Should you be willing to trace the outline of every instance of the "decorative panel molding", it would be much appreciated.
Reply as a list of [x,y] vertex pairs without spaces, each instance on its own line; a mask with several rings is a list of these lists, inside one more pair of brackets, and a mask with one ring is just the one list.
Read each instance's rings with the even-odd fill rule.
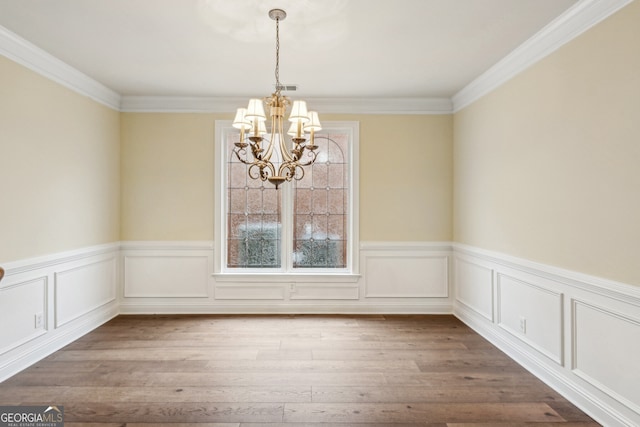
[[114,254],[106,258],[68,268],[54,273],[55,315],[55,327],[58,328],[86,314],[91,311],[116,299],[117,258]]
[[563,364],[563,295],[542,286],[533,284],[500,272],[497,276],[498,310],[498,325],[508,332],[559,364]]
[[[640,414],[640,366],[637,362],[640,350],[640,310],[634,309],[635,317],[575,299],[572,302],[572,327],[573,335],[572,346],[573,354],[572,367],[575,374],[611,397]],[[633,359],[634,363],[629,362]]]
[[456,300],[461,303],[464,304],[491,322],[494,318],[493,289],[493,270],[490,268],[462,257],[455,257],[455,282]]
[[164,252],[160,254],[134,255],[130,254],[124,256],[124,298],[152,297],[157,298],[208,298],[209,264],[209,257],[205,255],[178,253],[180,254],[168,254]]
[[449,253],[433,253],[428,247],[421,250],[412,249],[407,251],[404,247],[396,248],[389,246],[387,250],[363,250],[365,286],[365,298],[447,298],[449,294]]
[[289,298],[292,300],[359,300],[359,286],[340,286],[325,284],[314,285],[306,284],[301,285],[293,284],[289,290],[290,294]]
[[265,285],[261,286],[257,285],[250,285],[236,284],[234,285],[219,285],[215,287],[215,299],[220,300],[284,300],[285,296],[284,286],[272,285]]
[[0,289],[0,355],[20,346],[46,333],[48,327],[47,316],[47,284],[48,278],[44,276],[30,279],[26,281],[4,284]]

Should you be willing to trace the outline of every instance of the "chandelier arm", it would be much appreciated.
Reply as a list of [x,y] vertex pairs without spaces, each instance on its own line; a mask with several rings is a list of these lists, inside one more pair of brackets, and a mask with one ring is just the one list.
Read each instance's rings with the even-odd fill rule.
[[[301,180],[305,175],[305,171],[301,164],[296,164],[295,172],[294,177],[297,180]],[[298,177],[298,169],[301,173]]]
[[240,152],[244,152],[246,158],[246,150],[244,149],[234,149],[232,152],[234,153],[239,161],[247,165],[253,164],[251,163],[253,162],[249,162],[244,159],[240,156]]
[[[248,169],[248,176],[252,179],[260,179],[264,181],[262,177],[263,173],[263,169],[257,162],[253,162]],[[257,166],[258,172],[254,175],[254,170]]]
[[[264,175],[264,179],[266,179],[270,176],[275,176],[276,170],[275,171],[275,166],[272,162],[268,161],[263,163],[265,163],[265,165],[261,169]],[[269,169],[270,175],[264,171],[264,169],[265,167]]]
[[295,163],[291,162],[283,162],[280,166],[278,171],[279,175],[280,176],[284,177],[287,181],[291,181],[291,180],[295,175],[295,169],[297,166]]
[[307,155],[308,156],[312,158],[307,162],[303,163],[297,163],[301,166],[309,166],[313,164],[315,162],[317,155],[318,154],[313,151],[309,151]]
[[280,138],[280,150],[282,154],[283,158],[283,163],[288,163],[295,162],[294,158],[291,155],[289,151],[286,146],[286,142],[283,134],[281,134],[282,138]]
[[273,122],[272,126],[271,137],[269,141],[269,143],[265,152],[263,156],[262,155],[263,160],[270,162],[270,159],[272,155],[275,144],[274,144],[276,132],[275,131],[275,122]]

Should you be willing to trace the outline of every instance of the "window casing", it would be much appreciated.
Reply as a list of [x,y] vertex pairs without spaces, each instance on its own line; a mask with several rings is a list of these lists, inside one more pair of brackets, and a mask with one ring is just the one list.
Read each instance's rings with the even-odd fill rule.
[[358,235],[356,223],[358,211],[358,122],[324,122],[322,131],[316,134],[316,140],[318,157],[312,166],[305,167],[305,176],[299,181],[285,182],[277,191],[271,183],[248,178],[247,166],[237,160],[231,151],[240,134],[231,125],[231,121],[216,121],[216,202],[215,221],[216,239],[215,272],[218,279],[277,277],[285,274],[288,281],[294,274],[298,279],[332,276],[338,278],[358,275]]

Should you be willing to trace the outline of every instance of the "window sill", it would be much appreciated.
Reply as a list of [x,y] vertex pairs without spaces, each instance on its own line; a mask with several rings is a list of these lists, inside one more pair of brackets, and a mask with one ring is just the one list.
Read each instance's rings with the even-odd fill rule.
[[321,273],[319,272],[307,273],[246,273],[224,272],[226,273],[217,273],[211,274],[217,282],[236,282],[271,283],[356,283],[360,278],[361,274],[345,273]]

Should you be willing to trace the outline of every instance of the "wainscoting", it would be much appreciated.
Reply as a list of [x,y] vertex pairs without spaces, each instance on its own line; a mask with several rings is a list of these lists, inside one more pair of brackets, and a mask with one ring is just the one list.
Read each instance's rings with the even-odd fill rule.
[[640,288],[604,280],[454,243],[454,286],[456,297],[452,313],[605,426],[640,426],[640,365],[637,361],[640,354]]
[[128,314],[172,313],[420,313],[451,313],[452,302],[450,286],[451,243],[381,243],[369,242],[361,245],[359,264],[362,268],[361,274],[348,275],[344,274],[322,275],[304,274],[282,275],[213,275],[213,242],[122,242],[122,292],[120,312]]
[[265,276],[247,275],[229,277],[213,276],[213,241],[190,242],[118,242],[4,265],[8,273],[0,285],[0,382],[71,342],[119,314],[186,313],[277,313],[414,314],[452,313],[602,424],[608,426],[640,426],[640,363],[640,287],[613,282],[451,242],[365,242],[360,245],[359,274],[324,276],[298,275]]
[[118,282],[119,244],[115,243],[6,264],[6,275],[0,284],[0,382],[75,340],[118,314],[117,288]]

